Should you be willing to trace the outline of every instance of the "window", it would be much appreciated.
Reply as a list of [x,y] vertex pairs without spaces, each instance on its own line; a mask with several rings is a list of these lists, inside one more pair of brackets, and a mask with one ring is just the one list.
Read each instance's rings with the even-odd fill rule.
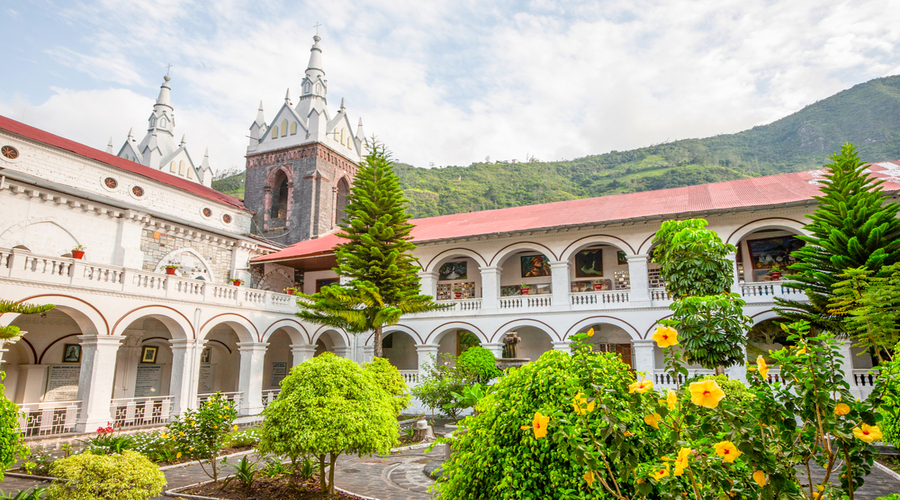
[[187,167],[187,175],[188,179],[193,179],[194,177],[193,173],[193,169],[189,167],[188,169]]
[[282,130],[281,136],[284,137],[287,135],[288,131],[287,124],[287,120],[285,119],[286,120],[282,120],[282,126],[281,124]]
[[273,188],[271,205],[269,219],[278,219],[287,217],[288,191],[288,182],[286,177],[283,172],[277,172]]
[[338,183],[336,206],[336,223],[339,224],[346,216],[347,197],[350,191],[349,185],[346,178],[342,178]]
[[276,139],[278,136],[278,128],[277,126],[273,126],[272,129],[271,139]]
[[118,185],[117,180],[111,177],[108,177],[104,179],[104,183],[107,188],[111,189],[115,189]]
[[224,214],[222,218],[224,223],[229,224],[232,222],[232,217],[228,214]]
[[134,186],[132,189],[132,193],[134,196],[139,198],[144,196],[145,193],[143,188],[139,186]]
[[296,122],[292,122],[291,125],[291,135],[296,135],[297,131],[297,124]]
[[185,163],[183,160],[179,162],[179,174],[180,176],[184,176],[185,174]]
[[176,167],[176,165],[174,161],[172,161],[170,165],[170,172],[174,174],[175,173],[177,172]]

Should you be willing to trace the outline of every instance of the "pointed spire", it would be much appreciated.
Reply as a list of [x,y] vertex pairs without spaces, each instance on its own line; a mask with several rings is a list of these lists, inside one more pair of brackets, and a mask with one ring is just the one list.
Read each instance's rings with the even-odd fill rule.
[[362,118],[360,118],[358,124],[358,126],[356,134],[356,139],[361,141],[365,141],[365,134],[363,129],[363,125]]
[[110,137],[107,147],[106,152],[110,154],[114,153],[113,152],[113,139],[114,138]]
[[264,117],[263,104],[262,100],[261,100],[259,105],[258,112],[255,123],[260,124],[258,125],[263,125],[266,123]]
[[171,79],[167,74],[164,78],[164,82],[161,86],[159,95],[156,104],[165,106],[172,107],[171,103],[171,99],[169,82]]
[[313,38],[315,43],[313,45],[310,50],[311,53],[307,69],[308,76],[311,71],[318,71],[322,73],[318,76],[324,76],[324,71],[322,63],[322,50],[318,43],[321,39],[317,34]]
[[130,128],[128,135],[128,140],[132,142],[136,141],[135,140],[133,136],[133,128],[134,127]]
[[285,103],[289,106],[291,106],[290,93],[290,89],[288,86],[285,96]]
[[345,107],[345,100],[346,99],[342,98],[340,107],[340,111],[343,112],[344,112],[346,108]]
[[184,147],[186,144],[186,134],[182,137],[180,145],[180,147]]

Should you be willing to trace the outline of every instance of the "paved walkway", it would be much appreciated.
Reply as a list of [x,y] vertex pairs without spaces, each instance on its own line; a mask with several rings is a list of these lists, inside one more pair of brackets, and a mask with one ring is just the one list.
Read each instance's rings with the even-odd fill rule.
[[[424,465],[443,456],[444,451],[441,446],[436,446],[433,452],[427,453],[423,450],[408,450],[385,458],[344,456],[339,458],[335,472],[336,486],[356,494],[381,500],[427,500],[433,498],[427,489],[434,483],[423,472]],[[892,493],[900,492],[900,481],[878,468],[873,468],[863,487],[856,492],[855,497],[860,500],[874,500],[879,497]],[[167,489],[173,489],[209,479],[197,464],[166,470],[165,474],[168,482]],[[0,491],[11,493],[30,488],[39,483],[31,480],[11,477],[7,476],[5,482],[0,483]],[[813,471],[813,478],[822,477],[823,470]],[[229,459],[229,463],[238,461],[240,457]],[[161,500],[167,497],[155,497]]]

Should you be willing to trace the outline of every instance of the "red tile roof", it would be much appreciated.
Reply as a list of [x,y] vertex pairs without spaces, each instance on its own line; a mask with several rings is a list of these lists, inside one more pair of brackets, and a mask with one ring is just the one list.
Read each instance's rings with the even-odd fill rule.
[[106,164],[113,167],[137,174],[208,199],[230,205],[243,210],[247,210],[240,199],[224,194],[196,182],[190,181],[107,153],[24,124],[0,115],[0,130],[4,130],[14,134],[77,154]]
[[[680,214],[782,205],[806,201],[819,194],[818,180],[822,178],[823,171],[815,170],[668,189],[589,198],[535,205],[458,214],[411,220],[416,226],[412,232],[413,240],[420,242],[559,227],[599,224],[638,218],[675,216]],[[346,241],[331,234],[321,238],[297,243],[277,252],[254,259],[254,262],[281,261],[331,252],[334,245]],[[868,167],[876,176],[887,180],[884,188],[888,191],[900,191],[900,161],[872,164]]]

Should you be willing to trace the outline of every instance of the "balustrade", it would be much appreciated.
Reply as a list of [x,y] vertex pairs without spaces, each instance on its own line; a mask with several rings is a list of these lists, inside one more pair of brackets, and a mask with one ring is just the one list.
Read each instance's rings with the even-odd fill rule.
[[276,389],[272,390],[262,390],[262,401],[263,407],[266,407],[277,398],[280,393],[280,389]]
[[73,433],[80,409],[80,401],[67,401],[64,402],[30,403],[18,405],[20,410],[19,424],[24,437],[37,437],[54,436]]
[[578,292],[570,294],[570,303],[574,306],[602,306],[606,304],[610,304],[614,306],[624,304],[629,302],[630,294],[630,290],[607,290],[605,291],[600,291]]
[[204,402],[217,395],[225,398],[225,399],[234,403],[235,408],[240,408],[240,404],[243,396],[243,392],[220,392],[216,393],[206,393],[198,394],[197,399],[197,405],[200,406]]
[[400,374],[403,378],[407,385],[407,386],[411,388],[418,385],[418,370],[399,370]]
[[124,398],[111,400],[110,409],[113,426],[124,428],[157,425],[163,425],[167,423],[172,413],[173,401],[172,395],[146,398]]

